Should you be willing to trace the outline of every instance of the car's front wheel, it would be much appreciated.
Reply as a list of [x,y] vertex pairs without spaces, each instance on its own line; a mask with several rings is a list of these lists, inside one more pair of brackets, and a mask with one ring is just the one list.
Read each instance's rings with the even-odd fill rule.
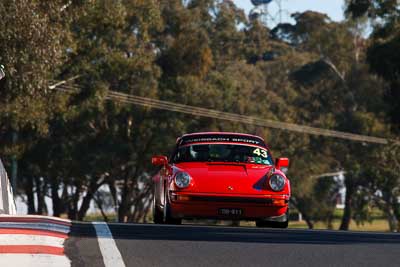
[[166,190],[164,196],[164,200],[163,217],[163,223],[168,224],[174,224],[179,225],[182,223],[182,219],[173,218],[171,215],[171,209],[170,204],[168,198],[168,193]]
[[289,209],[288,209],[285,214],[284,217],[284,221],[276,221],[260,220],[256,221],[256,226],[259,227],[277,228],[288,228],[289,220]]
[[182,224],[182,219],[174,218],[170,215],[171,211],[170,205],[167,200],[164,207],[164,223],[167,224],[173,224],[178,225]]
[[153,222],[156,224],[160,224],[164,223],[163,216],[163,211],[159,210],[159,209],[156,204],[155,197],[153,199]]
[[276,228],[288,228],[288,220],[287,220],[283,222],[268,221],[258,220],[260,221],[256,221],[256,226],[259,227]]

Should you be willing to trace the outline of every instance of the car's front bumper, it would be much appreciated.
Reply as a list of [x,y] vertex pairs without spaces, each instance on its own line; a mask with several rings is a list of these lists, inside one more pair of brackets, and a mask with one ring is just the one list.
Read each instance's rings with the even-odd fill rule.
[[[170,213],[173,218],[193,218],[228,219],[253,220],[264,219],[274,221],[283,221],[287,219],[286,214],[288,207],[289,195],[238,195],[216,194],[198,194],[174,192],[170,192]],[[241,210],[241,215],[220,215],[220,209],[236,209]]]

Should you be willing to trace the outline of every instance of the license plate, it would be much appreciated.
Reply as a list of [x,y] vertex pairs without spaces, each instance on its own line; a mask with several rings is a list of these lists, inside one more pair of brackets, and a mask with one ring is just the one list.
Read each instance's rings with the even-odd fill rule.
[[218,210],[219,215],[230,216],[239,216],[243,214],[243,210],[242,209],[232,208],[222,208]]

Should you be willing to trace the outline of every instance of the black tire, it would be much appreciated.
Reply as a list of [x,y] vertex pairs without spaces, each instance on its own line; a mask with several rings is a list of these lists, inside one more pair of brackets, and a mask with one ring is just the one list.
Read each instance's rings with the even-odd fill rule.
[[264,221],[260,220],[261,221],[256,221],[256,226],[258,227],[265,228],[280,228],[285,229],[283,228],[288,228],[288,225],[289,221],[287,220],[283,222],[268,221]]
[[159,210],[159,209],[156,205],[155,197],[154,196],[153,203],[153,222],[156,224],[162,224],[164,223],[163,216],[163,212]]
[[163,215],[164,215],[164,223],[167,224],[179,225],[182,224],[182,219],[176,218],[172,218],[170,214],[170,205],[168,201],[166,201],[165,208],[164,206],[165,211]]
[[276,228],[288,228],[289,220],[289,209],[287,209],[286,214],[286,221],[281,222],[275,221],[260,220],[256,221],[256,226],[259,227]]

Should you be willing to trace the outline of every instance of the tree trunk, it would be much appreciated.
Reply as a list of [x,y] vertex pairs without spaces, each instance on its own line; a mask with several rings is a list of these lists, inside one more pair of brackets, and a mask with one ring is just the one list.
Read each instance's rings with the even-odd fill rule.
[[45,208],[45,204],[44,195],[45,193],[42,186],[42,182],[40,177],[35,177],[36,189],[36,194],[38,202],[37,210],[37,214],[41,214],[40,215],[44,214]]
[[58,194],[59,186],[56,179],[55,178],[51,178],[51,193],[53,208],[53,216],[60,217],[61,214],[63,210],[62,209],[61,202],[60,198]]
[[90,203],[94,196],[94,194],[103,183],[97,184],[98,179],[92,179],[92,181],[90,183],[89,187],[83,200],[78,212],[77,217],[78,220],[83,220],[90,206]]
[[121,201],[121,202],[118,209],[118,222],[126,222],[128,217],[129,209],[128,205],[129,206],[126,202],[127,201]]
[[313,229],[314,228],[314,224],[313,222],[306,213],[301,212],[304,220],[305,220],[306,223],[309,229]]
[[27,202],[28,210],[28,214],[35,214],[36,212],[35,207],[35,203],[33,189],[33,179],[32,177],[28,177],[27,179],[26,177],[26,185],[25,192],[27,196]]
[[138,223],[139,221],[144,207],[142,206],[144,205],[142,200],[136,199],[135,200],[133,204],[134,208],[134,212],[130,215],[128,221],[130,222],[134,222]]
[[333,221],[334,217],[331,215],[330,215],[327,220],[327,227],[329,230],[333,230],[334,229],[333,225]]
[[153,198],[152,197],[151,190],[152,192],[152,186],[150,185],[149,184],[145,190],[144,188],[140,194],[136,194],[135,197],[133,204],[135,208],[134,212],[131,215],[129,219],[130,222],[139,222],[143,220],[144,221],[145,216],[146,218],[148,208],[146,207],[150,206],[151,208],[151,204],[149,205],[147,204],[153,202],[149,200]]
[[146,206],[143,212],[143,223],[147,223],[148,222],[147,219],[148,217],[147,216],[150,212],[150,211],[152,208],[152,202],[150,201]]
[[389,195],[385,201],[386,201],[384,209],[385,212],[388,220],[389,226],[391,232],[396,232],[398,231],[399,223],[399,216],[398,203],[397,196]]
[[93,194],[89,188],[85,196],[82,201],[82,203],[77,214],[77,220],[82,221],[84,217],[85,217],[88,210],[90,206],[90,203],[93,198]]
[[390,231],[393,232],[397,232],[398,224],[399,223],[396,217],[391,209],[386,212],[386,213],[388,221]]
[[291,202],[302,215],[303,218],[307,225],[309,229],[313,229],[314,228],[314,224],[312,220],[306,211],[298,202],[294,197],[293,199],[292,197]]
[[114,203],[114,209],[117,214],[118,212],[118,199],[117,190],[115,185],[115,181],[109,181],[108,184],[110,190]]
[[392,205],[394,212],[394,214],[397,220],[397,227],[396,232],[400,232],[400,204],[397,200],[397,196],[394,200],[394,201]]
[[[136,162],[136,166],[128,171],[125,175],[123,188],[121,198],[121,202],[118,209],[118,222],[125,222],[131,217],[130,214],[132,202],[132,198],[137,198],[137,194],[134,192],[137,188],[137,184],[138,180],[137,179],[143,171],[142,167],[145,160],[145,157],[138,155],[145,155],[148,150],[151,146],[152,141],[154,136],[149,136],[147,141],[143,148],[143,150],[135,152],[138,156]],[[131,158],[136,158],[135,156]]]
[[118,212],[118,222],[126,222],[128,218],[128,214],[130,209],[130,204],[129,206],[130,201],[130,197],[131,195],[130,193],[131,189],[129,187],[127,179],[126,178],[124,185],[121,197],[121,202],[119,203]]
[[101,213],[105,222],[108,222],[109,220],[105,212],[104,211],[103,207],[102,202],[98,197],[94,196],[93,195],[93,199],[94,201],[97,205],[100,210]]
[[345,230],[345,231],[349,230],[349,228],[352,216],[352,197],[354,190],[353,186],[349,184],[350,185],[346,185],[345,205],[341,223],[339,230]]
[[78,182],[76,182],[74,186],[75,186],[75,191],[72,198],[69,202],[68,214],[68,218],[71,220],[77,220],[78,207],[78,203],[80,195],[80,190],[81,184]]

